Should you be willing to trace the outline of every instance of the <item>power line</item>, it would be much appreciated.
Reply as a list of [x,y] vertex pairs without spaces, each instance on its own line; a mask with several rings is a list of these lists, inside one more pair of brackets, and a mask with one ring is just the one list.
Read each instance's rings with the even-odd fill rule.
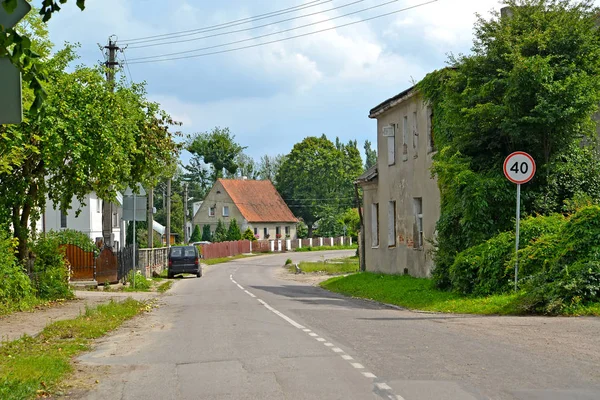
[[317,6],[334,1],[332,0],[316,0],[303,4],[279,10],[241,19],[215,25],[195,29],[150,36],[126,40],[122,41],[126,43],[139,42],[143,42],[151,39],[195,32],[203,32],[222,29],[233,26],[239,25],[289,13]]
[[[209,38],[227,35],[254,30],[278,24],[312,16],[343,8],[351,6],[366,0],[356,0],[356,1],[339,6],[331,8],[327,10],[320,11],[302,15],[277,21],[253,27],[224,32],[202,36],[191,39],[173,41],[136,46],[139,43],[135,43],[131,48],[134,49],[173,44],[179,44]],[[315,23],[290,29],[292,30],[301,28],[315,24]],[[196,35],[196,33],[177,36],[174,37],[179,37]],[[285,31],[269,34],[272,35],[282,33],[287,31]],[[165,39],[154,39],[153,41],[167,40]],[[325,20],[317,23],[327,22]],[[346,16],[352,14],[347,14],[340,17]]]
[[[165,57],[168,55],[162,55],[133,59],[128,64],[141,64],[155,62],[159,62],[176,60],[201,57],[232,52],[245,49],[258,47],[312,35],[365,22],[377,19],[427,5],[439,1],[437,0],[432,0],[415,5],[390,12],[340,25],[315,31],[261,43],[224,50],[206,53],[201,54],[161,59],[158,57]],[[204,50],[202,49],[187,51],[188,52],[173,53],[173,55],[186,53]],[[225,44],[218,46],[211,46],[216,47],[225,46]],[[254,40],[261,37],[259,37],[247,40]],[[158,58],[160,59],[150,59],[152,58]]]
[[121,49],[121,52],[123,56],[124,60],[124,64],[126,65],[130,80],[131,84],[133,84],[133,81],[132,76],[127,58],[124,50],[126,49]]

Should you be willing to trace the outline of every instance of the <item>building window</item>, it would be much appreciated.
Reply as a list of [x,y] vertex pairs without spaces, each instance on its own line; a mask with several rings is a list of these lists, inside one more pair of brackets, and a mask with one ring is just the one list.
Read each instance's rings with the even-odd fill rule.
[[223,210],[222,213],[223,217],[228,217],[229,215],[229,207],[227,206],[223,206]]
[[379,203],[373,203],[371,209],[371,231],[372,243],[372,247],[379,247]]
[[413,198],[415,218],[414,231],[414,248],[419,249],[423,248],[423,219],[422,202],[422,198]]
[[427,129],[428,135],[428,153],[434,152],[435,150],[434,132],[433,125],[433,121],[434,115],[432,107],[428,107],[428,125]]
[[285,232],[286,236],[289,236],[290,234],[290,226],[286,226],[285,228]]
[[61,210],[60,213],[60,227],[63,228],[67,228],[67,214]]
[[388,160],[388,165],[392,165],[395,164],[395,129],[394,125],[390,125],[383,128],[383,136],[387,138]]
[[281,228],[282,227],[278,226],[276,228],[276,237],[277,239],[281,238]]
[[388,205],[388,247],[396,247],[396,201],[390,201]]
[[102,211],[102,200],[99,198],[97,198],[97,213],[101,213]]
[[418,139],[417,118],[417,112],[413,112],[412,125],[413,148],[415,151],[415,155],[413,156],[417,157],[418,155]]
[[264,239],[268,239],[269,237],[268,228],[265,227],[263,230],[263,233]]
[[216,206],[212,206],[214,207],[210,207],[208,211],[209,217],[214,217],[216,213]]
[[405,162],[408,158],[408,135],[409,131],[408,120],[408,116],[404,116],[403,121],[403,159]]
[[112,224],[113,228],[118,228],[119,226],[119,216],[117,212],[116,212],[112,214],[113,218],[112,219]]

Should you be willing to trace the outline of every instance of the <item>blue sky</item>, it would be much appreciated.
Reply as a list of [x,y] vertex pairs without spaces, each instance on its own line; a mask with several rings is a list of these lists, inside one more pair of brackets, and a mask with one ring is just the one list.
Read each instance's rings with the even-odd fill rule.
[[[133,81],[146,81],[149,95],[176,119],[183,122],[182,131],[187,134],[206,131],[216,126],[229,127],[240,144],[247,147],[246,153],[256,159],[263,155],[285,154],[303,138],[324,133],[332,140],[337,136],[344,141],[357,139],[361,148],[365,140],[376,141],[376,123],[368,118],[369,109],[405,89],[428,72],[444,66],[448,53],[467,53],[471,46],[475,12],[487,16],[490,10],[501,8],[499,0],[440,0],[431,4],[382,18],[301,38],[224,54],[163,62],[129,65]],[[98,44],[105,45],[110,35],[116,35],[120,45],[131,39],[206,27],[313,2],[309,0],[252,1],[248,0],[211,1],[187,0],[87,0],[87,8],[83,13],[70,0],[49,22],[50,37],[57,45],[66,41],[80,43],[81,63],[92,65],[104,59]],[[390,0],[367,0],[333,11],[325,11],[357,0],[322,0],[322,4],[292,13],[211,33],[246,28],[310,13],[318,14],[255,30],[182,43],[134,49],[131,43],[124,54],[131,63],[136,58],[189,50],[240,40],[320,21],[384,3]],[[426,0],[399,0],[384,7],[243,44],[252,44],[337,26],[421,3]]]

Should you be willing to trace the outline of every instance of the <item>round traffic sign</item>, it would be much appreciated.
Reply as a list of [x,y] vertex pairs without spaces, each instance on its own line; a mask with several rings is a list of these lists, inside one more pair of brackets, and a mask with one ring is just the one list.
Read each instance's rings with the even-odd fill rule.
[[517,184],[522,184],[531,180],[535,174],[536,168],[534,159],[528,154],[524,152],[518,151],[509,155],[504,162],[504,173],[508,180]]

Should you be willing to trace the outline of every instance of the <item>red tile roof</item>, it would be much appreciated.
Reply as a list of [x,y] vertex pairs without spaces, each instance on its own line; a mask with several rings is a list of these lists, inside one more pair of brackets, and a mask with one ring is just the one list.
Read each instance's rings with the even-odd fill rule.
[[292,213],[271,182],[266,180],[244,180],[218,179],[245,219],[249,222],[298,222],[298,220]]

